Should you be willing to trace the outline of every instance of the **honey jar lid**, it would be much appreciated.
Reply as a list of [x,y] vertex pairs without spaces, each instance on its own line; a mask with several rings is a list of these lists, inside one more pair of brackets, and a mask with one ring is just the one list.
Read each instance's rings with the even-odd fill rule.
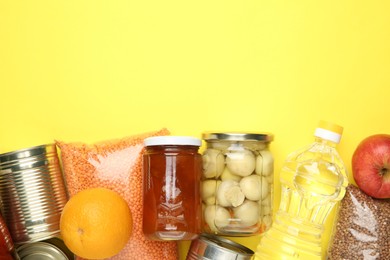
[[270,133],[265,133],[267,132],[262,133],[248,132],[206,132],[202,134],[202,138],[207,141],[218,140],[239,141],[254,141],[269,142],[273,141],[273,135]]
[[150,137],[145,139],[144,141],[144,145],[147,146],[172,145],[182,145],[197,146],[201,146],[201,140],[198,138],[187,136],[156,136],[154,137]]

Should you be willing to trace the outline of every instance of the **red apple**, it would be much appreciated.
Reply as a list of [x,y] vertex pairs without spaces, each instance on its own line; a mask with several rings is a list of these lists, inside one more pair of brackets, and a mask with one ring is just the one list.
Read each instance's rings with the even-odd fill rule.
[[376,134],[368,137],[361,141],[354,152],[352,159],[352,170],[354,179],[359,188],[368,195],[375,198],[390,198],[390,135],[386,134]]

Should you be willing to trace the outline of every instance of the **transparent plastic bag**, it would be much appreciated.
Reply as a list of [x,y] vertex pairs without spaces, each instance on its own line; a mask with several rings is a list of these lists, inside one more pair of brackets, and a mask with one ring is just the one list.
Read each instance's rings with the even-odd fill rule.
[[384,259],[390,259],[390,241],[388,237],[390,233],[390,200],[386,199],[375,199],[367,195],[357,187],[349,185],[346,190],[346,194],[340,205],[336,223],[333,232],[332,240],[329,247],[328,255],[328,259],[333,260],[356,260],[361,259],[365,260]]
[[90,145],[82,143],[74,143],[56,142],[60,149],[65,178],[70,198],[80,191],[88,188],[103,187],[116,191],[126,200],[131,210],[133,219],[133,228],[131,237],[124,249],[118,254],[110,259],[120,260],[127,259],[178,259],[178,252],[177,243],[173,242],[164,242],[148,240],[143,234],[142,227],[142,207],[143,203],[142,194],[142,156],[144,149],[143,140],[148,137],[152,136],[169,135],[168,130],[163,129],[156,132],[133,136],[117,140],[113,140]]

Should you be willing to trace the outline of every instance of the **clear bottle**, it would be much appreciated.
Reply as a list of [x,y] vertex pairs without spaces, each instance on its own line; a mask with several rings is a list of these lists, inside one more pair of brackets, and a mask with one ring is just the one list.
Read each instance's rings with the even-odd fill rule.
[[254,260],[265,259],[321,259],[322,253],[321,246],[325,220],[332,209],[344,196],[348,181],[345,166],[335,147],[340,141],[343,128],[337,125],[320,120],[319,125],[314,134],[315,142],[294,152],[288,156],[283,166],[280,177],[281,185],[281,199],[280,206],[271,228],[262,237],[255,254]]

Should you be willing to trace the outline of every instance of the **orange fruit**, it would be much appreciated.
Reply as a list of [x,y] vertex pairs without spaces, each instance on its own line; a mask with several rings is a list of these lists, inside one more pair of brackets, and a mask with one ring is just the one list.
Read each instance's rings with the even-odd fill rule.
[[97,259],[108,258],[115,255],[121,251],[128,241],[131,235],[132,227],[132,215],[127,203],[119,194],[111,190],[104,188],[91,188],[82,191],[73,196],[66,204],[61,215],[60,224],[61,235],[65,244],[74,254],[83,258],[92,259]]

